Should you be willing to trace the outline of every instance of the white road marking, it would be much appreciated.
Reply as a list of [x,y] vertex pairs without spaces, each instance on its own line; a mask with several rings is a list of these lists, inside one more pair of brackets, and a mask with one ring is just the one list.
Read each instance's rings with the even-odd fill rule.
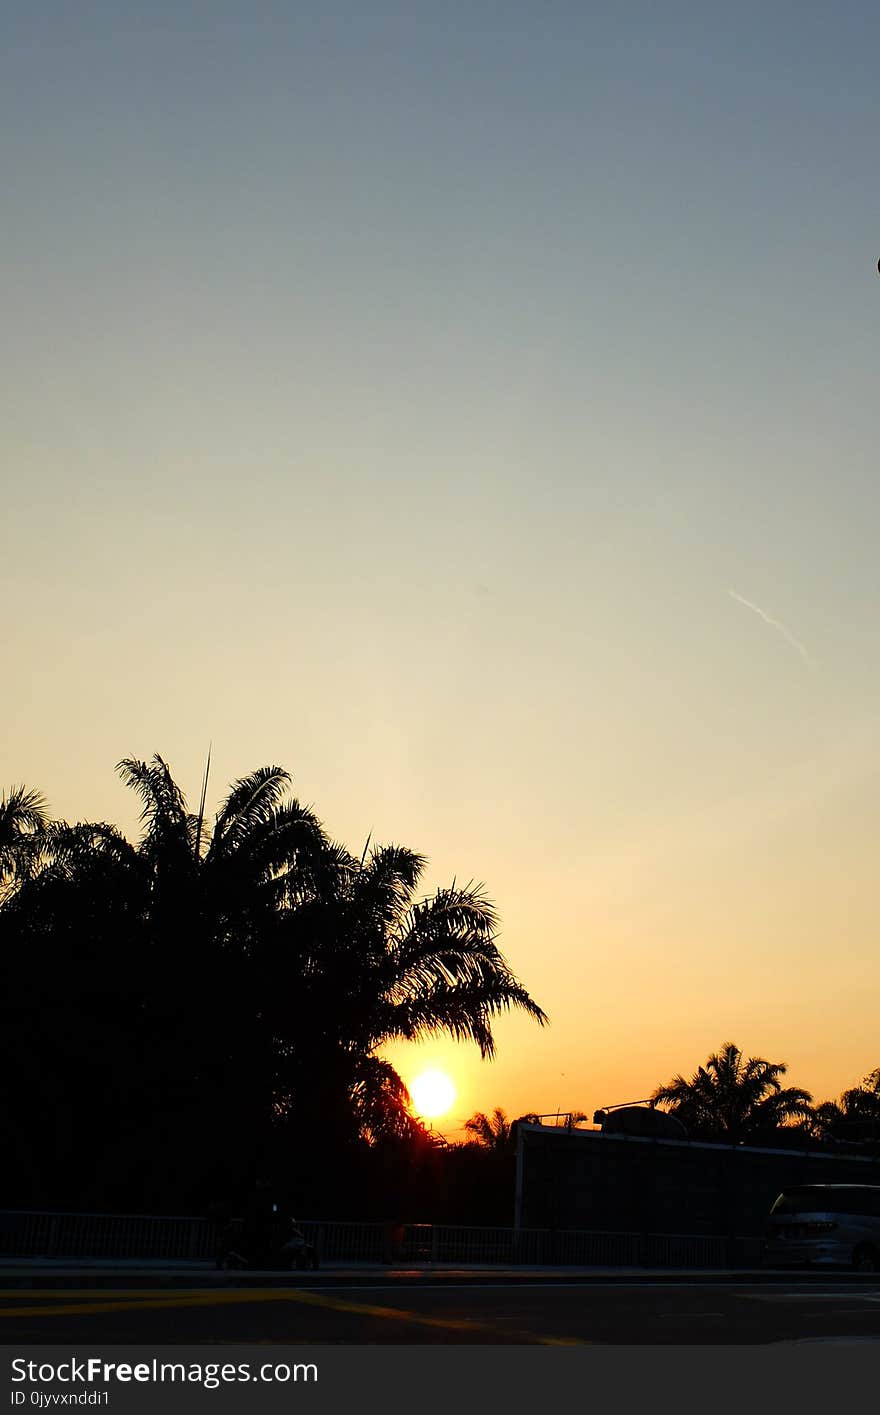
[[712,1312],[701,1311],[684,1313],[674,1312],[662,1312],[653,1314],[657,1318],[668,1318],[676,1320],[692,1320],[698,1318],[711,1318],[724,1319],[727,1314],[719,1312]]
[[857,1335],[847,1335],[843,1336],[830,1336],[788,1339],[769,1343],[784,1346],[808,1344],[853,1345],[856,1344],[876,1344],[880,1338],[871,1336]]
[[[651,1291],[678,1289],[709,1289],[726,1291],[754,1287],[754,1283],[747,1280],[732,1279],[728,1281],[701,1282],[697,1281],[666,1282],[662,1281],[649,1282],[629,1281],[612,1282],[592,1281],[517,1281],[498,1283],[473,1282],[460,1284],[443,1282],[408,1284],[327,1284],[327,1291],[370,1291],[413,1292],[422,1290],[434,1293],[446,1291],[464,1291],[471,1292],[497,1290],[514,1291],[525,1289],[580,1289],[586,1292],[599,1289]],[[807,1285],[794,1294],[805,1298],[843,1295],[860,1296],[858,1289],[847,1288],[842,1292],[812,1292]],[[755,1296],[756,1300],[782,1300],[749,1291],[745,1296]],[[302,1290],[322,1290],[322,1285],[302,1284]],[[880,1293],[870,1299],[880,1301]]]
[[777,1293],[749,1293],[744,1295],[750,1300],[779,1303],[797,1301],[847,1301],[858,1300],[870,1303],[880,1303],[880,1294],[872,1293],[862,1293],[850,1289],[846,1290],[809,1292],[802,1291]]

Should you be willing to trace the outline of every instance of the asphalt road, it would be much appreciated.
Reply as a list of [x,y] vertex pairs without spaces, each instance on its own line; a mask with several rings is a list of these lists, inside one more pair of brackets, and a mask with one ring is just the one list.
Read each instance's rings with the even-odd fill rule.
[[465,1274],[408,1281],[379,1274],[374,1280],[298,1280],[271,1284],[126,1287],[122,1278],[117,1285],[58,1287],[4,1287],[0,1292],[0,1340],[6,1343],[123,1344],[211,1343],[352,1344],[527,1344],[550,1345],[611,1344],[724,1344],[880,1340],[880,1280],[830,1278],[819,1274],[768,1281],[740,1278],[717,1280],[567,1279],[563,1276],[512,1280],[482,1275],[477,1281]]

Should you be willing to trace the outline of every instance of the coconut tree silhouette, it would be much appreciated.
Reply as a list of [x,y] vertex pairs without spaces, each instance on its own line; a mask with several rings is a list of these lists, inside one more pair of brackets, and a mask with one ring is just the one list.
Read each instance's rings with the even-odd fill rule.
[[510,1146],[513,1121],[509,1121],[505,1111],[500,1107],[496,1107],[489,1118],[484,1112],[477,1112],[465,1121],[464,1128],[473,1142],[487,1149],[495,1151],[507,1150]]
[[737,1045],[728,1042],[697,1069],[690,1081],[679,1075],[656,1089],[650,1099],[650,1105],[661,1107],[682,1121],[690,1136],[734,1142],[758,1138],[793,1122],[809,1120],[812,1116],[812,1095],[798,1087],[782,1087],[780,1079],[787,1071],[785,1063],[772,1063],[758,1056],[745,1059]]
[[[126,757],[116,769],[141,800],[141,838],[133,844],[107,823],[49,824],[41,797],[18,788],[3,799],[0,861],[16,884],[0,908],[0,984],[6,996],[2,1063],[17,1077],[5,1127],[24,1136],[36,1169],[48,1142],[44,1117],[58,1109],[77,1119],[64,1143],[72,1154],[85,1112],[120,1172],[148,1151],[155,1176],[164,1160],[168,1186],[216,1152],[220,1170],[230,1169],[230,1136],[236,1158],[310,1145],[415,1134],[406,1086],[381,1051],[388,1042],[442,1032],[494,1054],[493,1020],[502,1011],[518,1007],[542,1025],[546,1016],[519,982],[498,949],[496,912],[480,885],[452,886],[418,897],[425,858],[399,845],[375,847],[358,858],[330,838],[314,813],[289,795],[290,776],[282,767],[264,766],[234,782],[210,825],[191,811],[164,758],[147,761]],[[35,1015],[49,1019],[41,1037],[31,1033]]]
[[[464,1127],[472,1142],[496,1153],[508,1153],[514,1149],[516,1139],[514,1127],[518,1121],[533,1123],[539,1119],[536,1113],[526,1113],[509,1122],[506,1112],[500,1107],[495,1107],[490,1117],[482,1112],[477,1112],[466,1121]],[[572,1116],[573,1124],[586,1117],[581,1113],[576,1111]]]
[[858,1086],[845,1090],[837,1101],[826,1101],[815,1107],[813,1130],[820,1138],[855,1141],[880,1138],[880,1067],[865,1076]]
[[390,1036],[419,1031],[417,1021],[405,1017],[406,980],[400,967],[389,967],[390,930],[422,863],[408,851],[375,851],[367,865],[330,840],[314,813],[286,797],[290,774],[278,766],[263,767],[234,782],[209,831],[189,809],[164,760],[157,756],[149,763],[127,758],[118,765],[121,776],[142,796],[143,838],[138,848],[150,875],[150,924],[159,948],[189,980],[189,993],[207,989],[208,1012],[226,1026],[232,1012],[238,1036],[248,1036],[248,1054],[262,1076],[263,1109],[278,1124],[315,1124],[326,1134],[397,1134],[411,1122],[405,1085],[392,1067],[374,1054]]

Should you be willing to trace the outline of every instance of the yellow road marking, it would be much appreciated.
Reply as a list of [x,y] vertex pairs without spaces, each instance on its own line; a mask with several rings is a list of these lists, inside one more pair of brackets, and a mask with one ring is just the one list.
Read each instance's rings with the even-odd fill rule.
[[56,1288],[49,1289],[0,1289],[0,1301],[7,1300],[53,1299],[58,1300],[75,1299],[79,1298],[97,1300],[100,1294],[106,1291],[108,1298],[136,1299],[147,1296],[166,1297],[194,1295],[203,1293],[209,1295],[220,1292],[225,1293],[232,1289],[168,1288],[139,1288],[135,1289],[99,1288]]
[[[397,1308],[354,1302],[311,1291],[273,1288],[261,1289],[160,1291],[149,1297],[132,1290],[113,1292],[113,1299],[95,1300],[94,1290],[30,1291],[28,1297],[56,1298],[51,1305],[16,1306],[0,1308],[0,1317],[15,1318],[39,1316],[86,1315],[145,1310],[274,1302],[292,1302],[350,1314],[380,1318],[453,1331],[499,1333],[496,1324],[465,1318],[435,1317]],[[537,1344],[558,1345],[587,1345],[575,1339],[544,1337],[526,1332],[514,1334]],[[0,1299],[14,1296],[9,1292],[0,1292]]]

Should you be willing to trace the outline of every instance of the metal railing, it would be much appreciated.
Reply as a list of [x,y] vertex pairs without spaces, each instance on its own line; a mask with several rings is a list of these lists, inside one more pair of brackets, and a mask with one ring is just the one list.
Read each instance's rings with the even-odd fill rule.
[[157,1259],[206,1260],[215,1255],[218,1233],[217,1226],[204,1219],[182,1216],[119,1215],[71,1212],[0,1211],[0,1255],[9,1256],[153,1258]]
[[[298,1223],[308,1240],[316,1245],[322,1262],[523,1265],[726,1267],[752,1258],[759,1239],[730,1239],[713,1235],[673,1235],[419,1224],[397,1225],[382,1223],[306,1220]],[[217,1252],[222,1225],[198,1217],[100,1214],[0,1210],[0,1258],[115,1258],[189,1262],[212,1262]]]

